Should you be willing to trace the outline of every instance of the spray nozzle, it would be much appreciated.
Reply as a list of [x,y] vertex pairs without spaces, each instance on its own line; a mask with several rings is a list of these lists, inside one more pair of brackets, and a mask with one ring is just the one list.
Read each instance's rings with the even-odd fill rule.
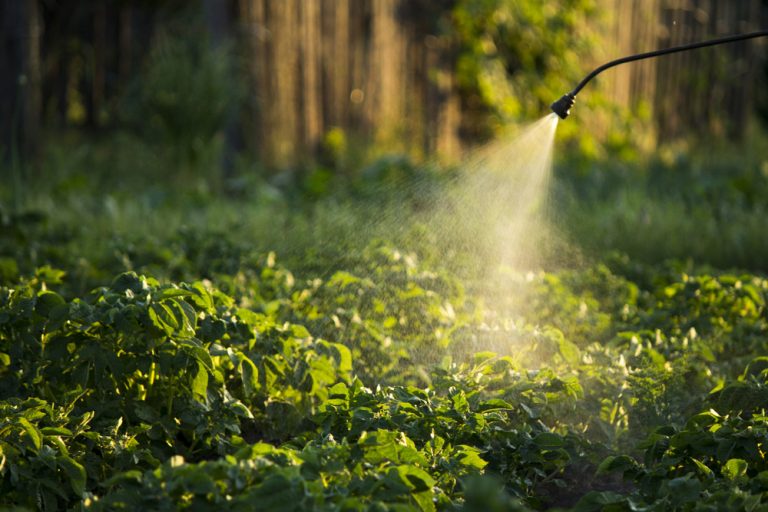
[[550,107],[553,112],[557,114],[560,118],[565,119],[569,116],[570,110],[573,106],[575,101],[575,97],[569,93],[565,93],[561,98],[556,101],[552,103]]

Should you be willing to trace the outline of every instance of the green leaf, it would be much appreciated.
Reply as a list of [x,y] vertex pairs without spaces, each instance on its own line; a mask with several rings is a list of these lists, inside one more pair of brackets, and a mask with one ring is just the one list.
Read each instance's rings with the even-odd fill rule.
[[581,354],[579,348],[573,343],[565,339],[561,334],[557,340],[559,353],[567,363],[571,365],[577,365],[581,359]]
[[359,278],[346,271],[338,271],[327,281],[326,285],[330,287],[337,287],[343,289],[349,285],[357,283],[361,280]]
[[727,461],[721,470],[724,477],[730,480],[735,480],[738,478],[745,476],[748,468],[748,465],[746,461],[742,459],[735,459],[735,458]]
[[239,401],[234,400],[228,403],[231,410],[238,416],[244,417],[250,419],[254,417],[252,413],[243,403]]
[[459,445],[457,454],[459,461],[462,465],[474,468],[480,470],[482,470],[488,463],[479,456],[480,450],[471,446],[463,445]]
[[343,382],[339,382],[331,386],[328,390],[328,395],[329,399],[340,399],[345,400],[349,398],[349,389],[347,385]]
[[69,455],[69,451],[67,447],[63,441],[60,436],[54,435],[46,436],[46,440],[56,446],[59,452],[64,455]]
[[480,351],[482,352],[477,352],[473,354],[473,365],[477,366],[491,362],[494,359],[498,357],[497,353],[489,351]]
[[506,410],[511,410],[515,408],[508,402],[504,400],[500,399],[492,399],[481,402],[477,408],[478,412],[488,412]]
[[44,266],[37,268],[35,272],[35,277],[42,282],[49,284],[60,284],[63,282],[63,278],[66,274],[66,272],[62,270],[50,267],[49,265],[44,265]]
[[469,412],[470,410],[469,404],[464,393],[463,392],[459,392],[452,397],[453,406],[456,411],[460,413],[465,414]]
[[191,384],[193,394],[197,400],[203,403],[207,401],[208,371],[202,362],[198,361],[197,368]]
[[315,387],[310,384],[321,386],[325,389],[334,383],[339,380],[338,375],[332,361],[329,358],[323,357],[321,358],[317,358],[311,361],[307,382],[304,384],[308,386],[307,390],[315,391]]
[[435,484],[435,480],[424,470],[412,465],[401,465],[397,466],[397,470],[401,477],[410,484],[411,489],[415,492],[430,491]]
[[69,478],[71,486],[76,495],[80,496],[84,495],[87,475],[84,467],[76,461],[70,457],[65,455],[62,455],[57,458],[57,462],[67,475]]
[[351,352],[348,347],[338,343],[332,343],[331,345],[334,350],[334,357],[336,361],[339,371],[343,373],[348,373],[352,371],[352,357]]
[[398,495],[409,494],[413,488],[413,486],[405,477],[401,475],[398,469],[400,467],[390,467],[386,473],[384,480],[388,494],[393,495]]
[[194,336],[197,326],[197,315],[193,307],[186,302],[180,299],[170,301],[174,311],[174,315],[180,328],[178,334],[183,337],[189,338]]
[[244,389],[246,396],[252,396],[259,389],[258,373],[258,369],[254,363],[249,358],[243,354],[239,354],[240,362],[240,371]]
[[311,337],[310,333],[305,326],[299,325],[293,324],[295,325],[291,325],[291,332],[294,337],[302,339]]
[[38,295],[35,306],[35,312],[39,315],[46,318],[49,317],[51,313],[55,308],[66,305],[66,301],[57,293],[49,291],[45,291]]
[[700,413],[693,416],[686,422],[686,429],[696,429],[703,430],[718,422],[721,418],[713,411],[708,411],[706,412]]
[[66,428],[62,427],[44,427],[40,429],[40,430],[43,435],[51,435],[68,436],[72,436],[72,431]]
[[134,272],[130,271],[131,272],[125,272],[114,279],[111,285],[112,290],[119,293],[123,293],[127,290],[136,293],[140,292],[145,284],[140,277]]
[[162,299],[167,299],[179,297],[190,297],[194,295],[194,292],[186,289],[180,288],[169,287],[161,290],[156,293],[155,298],[159,300]]
[[213,312],[214,308],[214,302],[210,292],[205,287],[202,283],[196,282],[191,287],[192,294],[189,299],[198,306],[207,312]]
[[713,471],[707,466],[695,458],[691,458],[691,459],[697,467],[700,472],[706,477],[712,477],[713,475]]
[[375,432],[363,432],[359,439],[358,444],[363,447],[365,461],[376,464],[387,461],[398,462],[400,459],[399,455],[401,446],[398,442],[398,438],[400,434],[396,432],[380,429]]
[[213,372],[215,368],[209,351],[205,348],[199,340],[192,338],[187,339],[178,340],[179,346],[189,355],[198,362],[204,365],[204,366],[209,372]]
[[634,459],[625,455],[619,456],[609,456],[604,459],[598,467],[596,474],[601,475],[612,472],[625,472],[636,468],[637,464]]
[[163,303],[159,303],[155,302],[150,305],[149,312],[149,318],[153,325],[165,333],[165,335],[171,337],[180,326],[172,310],[168,306]]
[[433,493],[430,489],[426,491],[420,492],[412,494],[413,499],[415,500],[421,510],[425,512],[432,512],[436,510],[436,506],[433,497]]
[[42,446],[43,437],[37,427],[30,423],[28,419],[23,417],[19,417],[17,421],[22,428],[30,439],[36,451],[40,450]]
[[560,435],[552,433],[545,432],[540,434],[535,437],[534,441],[538,447],[545,449],[556,448],[560,448],[564,446],[564,440]]

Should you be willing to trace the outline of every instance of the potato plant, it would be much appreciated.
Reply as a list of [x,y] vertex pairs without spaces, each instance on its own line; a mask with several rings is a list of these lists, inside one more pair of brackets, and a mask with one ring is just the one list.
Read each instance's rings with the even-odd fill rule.
[[377,242],[347,268],[307,280],[283,267],[273,254],[255,253],[236,241],[187,232],[169,243],[177,252],[172,260],[149,245],[130,249],[131,271],[104,256],[92,278],[111,273],[113,277],[83,293],[80,267],[29,266],[22,256],[6,258],[0,291],[0,506],[30,510],[251,510],[255,508],[274,510],[757,510],[766,506],[768,373],[767,281],[759,275],[737,275],[645,266],[618,259],[589,268],[528,275],[517,294],[505,293],[501,281],[481,290],[406,251]]

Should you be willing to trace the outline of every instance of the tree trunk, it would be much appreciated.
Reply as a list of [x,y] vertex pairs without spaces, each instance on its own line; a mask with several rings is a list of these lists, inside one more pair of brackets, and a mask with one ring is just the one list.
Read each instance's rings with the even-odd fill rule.
[[118,70],[118,74],[120,78],[121,90],[125,87],[129,80],[133,69],[132,55],[133,37],[133,11],[130,5],[123,5],[120,9],[118,17],[119,30]]
[[0,134],[3,153],[2,158],[7,164],[12,157],[12,153],[17,150],[20,113],[20,95],[19,80],[23,73],[24,63],[24,53],[22,45],[25,22],[23,6],[15,0],[2,0],[0,11],[0,34],[2,38],[2,43],[0,59],[0,95],[3,99],[0,103]]
[[[229,0],[203,0],[203,12],[206,26],[210,39],[212,51],[220,51],[233,43],[232,16],[234,7]],[[234,177],[236,155],[242,148],[241,128],[237,111],[240,105],[232,105],[226,115],[223,128],[223,143],[221,159],[221,185],[230,179]],[[240,80],[234,69],[227,69],[233,80]]]
[[3,161],[8,162],[15,158],[24,160],[35,155],[39,146],[39,139],[41,108],[41,56],[40,51],[42,32],[42,25],[38,1],[19,2],[15,0],[3,0],[0,6],[0,23],[2,38],[2,53],[0,60],[0,95],[3,99],[0,103],[0,141],[3,147]]
[[310,155],[315,154],[319,148],[323,133],[322,70],[322,25],[320,0],[302,0],[299,4],[299,17],[301,56],[300,68],[301,74],[300,86],[302,138],[303,147]]
[[94,7],[93,18],[93,52],[91,94],[89,116],[89,124],[92,126],[98,126],[101,121],[101,116],[103,112],[106,94],[106,67],[107,31],[108,15],[106,2],[101,1]]
[[401,31],[402,26],[396,19],[401,0],[372,0],[371,46],[369,51],[366,90],[366,118],[369,125],[375,127],[374,140],[377,144],[397,147],[404,134],[402,122],[403,114],[405,68],[403,64],[405,38]]

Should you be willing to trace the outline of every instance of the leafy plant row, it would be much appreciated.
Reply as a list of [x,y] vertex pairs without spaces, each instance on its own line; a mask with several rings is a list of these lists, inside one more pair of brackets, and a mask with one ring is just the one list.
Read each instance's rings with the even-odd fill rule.
[[173,284],[127,271],[86,296],[70,297],[66,273],[47,267],[9,281],[0,291],[0,504],[35,509],[251,509],[257,506],[289,510],[478,510],[543,509],[555,506],[585,510],[755,509],[764,505],[766,373],[766,347],[768,282],[760,277],[685,273],[675,268],[635,267],[621,260],[606,266],[527,277],[519,293],[463,288],[455,278],[427,267],[413,255],[375,245],[356,267],[324,279],[300,281],[268,255],[199,282]]

